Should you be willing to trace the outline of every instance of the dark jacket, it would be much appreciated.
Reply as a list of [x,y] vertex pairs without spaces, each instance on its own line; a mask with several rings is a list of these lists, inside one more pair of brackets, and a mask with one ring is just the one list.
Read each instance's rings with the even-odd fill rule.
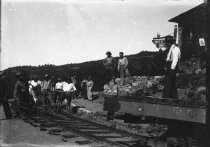
[[7,98],[8,92],[8,85],[7,80],[5,76],[2,76],[0,79],[0,101],[7,101],[8,97]]
[[17,100],[21,100],[19,99],[26,96],[30,96],[29,95],[28,87],[29,89],[28,83],[23,82],[21,81],[17,81],[15,85],[14,94],[14,98]]

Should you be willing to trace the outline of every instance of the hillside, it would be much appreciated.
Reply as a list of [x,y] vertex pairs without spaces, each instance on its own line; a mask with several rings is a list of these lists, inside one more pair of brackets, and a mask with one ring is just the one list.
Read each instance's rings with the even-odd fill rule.
[[[56,77],[56,78],[60,77],[60,78],[64,79],[68,76],[73,76],[73,75],[77,76],[79,80],[82,80],[83,76],[87,76],[90,75],[93,77],[94,85],[94,90],[103,90],[103,86],[105,82],[104,79],[105,76],[104,67],[101,59],[96,61],[93,61],[85,62],[78,64],[69,64],[58,66],[53,65],[31,66],[19,66],[6,69],[6,72],[8,76],[8,79],[10,87],[9,86],[10,91],[13,91],[15,80],[16,82],[15,75],[17,71],[21,71],[26,73],[30,76],[34,75],[38,75],[39,78],[41,81],[45,74]],[[125,56],[128,58],[129,62],[129,68],[131,75],[162,75],[163,73],[163,69],[162,71],[164,59],[163,57],[165,53],[143,51],[139,53],[131,55]],[[115,57],[116,62],[117,61],[118,57]],[[116,71],[116,75],[118,76],[118,74]]]

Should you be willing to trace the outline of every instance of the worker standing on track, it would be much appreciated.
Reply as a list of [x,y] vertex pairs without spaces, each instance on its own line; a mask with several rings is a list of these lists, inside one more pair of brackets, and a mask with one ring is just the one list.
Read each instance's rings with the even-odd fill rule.
[[32,98],[29,93],[29,87],[28,80],[26,74],[21,73],[23,72],[18,72],[16,75],[17,79],[18,79],[16,83],[15,82],[14,96],[15,100],[18,105],[18,109],[16,113],[16,114],[18,117],[20,113],[27,114],[28,114],[30,109],[33,109],[30,107],[31,101],[32,103]]
[[176,99],[178,98],[178,94],[176,84],[176,75],[178,68],[178,63],[181,56],[181,54],[180,49],[176,46],[174,44],[174,40],[172,36],[166,36],[165,39],[166,48],[170,50],[169,51],[167,55],[166,62],[167,74],[166,72],[164,87],[163,94],[163,98],[172,98]]
[[74,93],[76,90],[76,89],[73,83],[72,84],[72,80],[69,76],[67,79],[67,80],[68,81],[63,83],[64,98],[68,100],[67,101],[68,111],[71,112],[71,101],[73,97]]
[[10,107],[8,103],[8,85],[6,76],[4,72],[2,70],[0,73],[0,105],[3,105],[4,112],[6,117],[6,119],[11,119],[12,117],[11,111]]
[[54,76],[53,77],[52,75],[51,80],[49,84],[49,89],[48,87],[50,95],[50,100],[52,105],[55,105],[56,101],[56,91],[55,90],[56,80]]
[[87,86],[87,96],[89,101],[90,101],[94,100],[92,98],[92,93],[93,81],[91,76],[88,77]]
[[106,75],[105,76],[106,83],[110,81],[115,77],[114,70],[114,66],[115,64],[113,56],[112,58],[112,54],[109,50],[106,54],[107,56],[103,61],[103,62],[105,69],[106,74],[105,72]]
[[76,87],[76,91],[75,94],[77,99],[80,98],[81,98],[81,81],[76,77],[75,76],[76,82],[74,86]]
[[[76,81],[77,83],[76,79],[76,76],[72,76],[71,79],[73,85],[76,86]],[[76,89],[73,93],[72,99],[76,99]]]
[[44,81],[41,82],[41,87],[42,97],[42,99],[43,97],[42,102],[44,106],[47,105],[48,101],[49,102],[48,98],[49,90],[49,85],[51,81],[49,78],[49,75],[46,74],[44,78]]
[[61,104],[63,100],[62,101],[63,91],[63,81],[62,83],[61,78],[58,78],[58,80],[55,86],[55,96],[54,103],[58,102],[58,106],[60,109]]
[[119,54],[120,57],[118,61],[118,70],[120,74],[120,78],[123,79],[126,77],[129,77],[128,62],[128,60],[125,56],[124,58],[124,54],[125,53],[121,52]]
[[33,97],[35,104],[38,99],[37,95],[39,94],[40,90],[39,90],[41,86],[41,81],[39,81],[37,76],[34,76],[32,80],[30,81],[29,82],[29,92]]
[[87,82],[88,82],[86,77],[85,75],[82,81],[81,86],[82,91],[81,95],[84,99],[88,99],[87,96]]

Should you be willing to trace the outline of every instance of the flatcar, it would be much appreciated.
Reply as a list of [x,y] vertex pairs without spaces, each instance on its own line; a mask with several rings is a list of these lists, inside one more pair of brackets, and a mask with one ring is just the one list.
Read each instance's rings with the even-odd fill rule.
[[127,96],[109,95],[105,95],[104,99],[104,110],[108,111],[108,115],[114,113],[118,112],[123,113],[127,113],[136,116],[154,117],[159,118],[189,122],[204,124],[206,123],[206,117],[207,109],[205,106],[197,105],[192,105],[185,103],[180,103],[179,100],[162,98],[158,98],[149,96],[141,95],[143,96]]

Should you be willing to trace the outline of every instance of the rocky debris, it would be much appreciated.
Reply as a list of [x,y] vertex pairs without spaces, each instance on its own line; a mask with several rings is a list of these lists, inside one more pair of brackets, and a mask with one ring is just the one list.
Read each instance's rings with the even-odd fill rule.
[[164,77],[162,76],[149,77],[143,76],[132,76],[134,77],[125,78],[125,80],[119,79],[121,78],[116,78],[115,81],[112,81],[108,84],[104,85],[104,94],[109,95],[118,95],[123,96],[132,95],[132,96],[144,94],[148,95],[156,92],[163,89],[163,81]]
[[[181,63],[179,67],[180,67],[179,72],[177,75],[177,83],[179,99],[182,104],[183,101],[183,103],[195,105],[200,105],[204,106],[206,103],[206,70],[205,66],[200,63],[198,59],[193,58],[188,61]],[[107,95],[131,96],[139,96],[143,95],[147,96],[160,97],[162,96],[162,91],[164,87],[163,84],[164,80],[164,76],[150,76],[152,77],[144,76],[132,76],[134,77],[130,77],[123,80],[117,77],[115,80],[111,80],[109,84],[104,85],[104,94]]]

